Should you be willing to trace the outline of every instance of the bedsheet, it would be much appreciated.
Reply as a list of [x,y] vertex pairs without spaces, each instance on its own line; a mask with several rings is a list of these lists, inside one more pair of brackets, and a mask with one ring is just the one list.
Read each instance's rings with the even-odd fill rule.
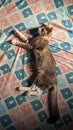
[[[73,128],[73,0],[0,0],[0,130],[72,130]],[[42,95],[37,97],[38,96],[32,96],[26,97],[24,96],[19,92],[14,89],[19,86],[28,86],[29,78],[32,72],[31,72],[30,68],[31,60],[29,55],[27,51],[21,48],[11,45],[8,41],[9,38],[17,38],[12,34],[11,29],[12,31],[14,27],[16,28],[23,33],[27,29],[28,29],[39,26],[39,24],[44,23],[46,23],[49,22],[53,28],[52,38],[51,38],[49,46],[55,59],[56,63],[56,68],[58,87],[58,102],[60,113],[60,117],[59,121],[55,124],[47,124],[46,121],[48,117],[47,103],[46,100],[47,96],[47,92],[43,91]]]

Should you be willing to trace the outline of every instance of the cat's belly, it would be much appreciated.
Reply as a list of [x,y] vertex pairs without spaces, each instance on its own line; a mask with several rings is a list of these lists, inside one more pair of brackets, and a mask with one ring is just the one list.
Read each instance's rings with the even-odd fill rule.
[[34,82],[36,86],[37,85],[39,87],[46,89],[51,87],[50,86],[53,84],[56,84],[56,76],[53,71],[52,75],[51,73],[50,75],[47,69],[47,73],[45,72],[42,74],[38,74]]

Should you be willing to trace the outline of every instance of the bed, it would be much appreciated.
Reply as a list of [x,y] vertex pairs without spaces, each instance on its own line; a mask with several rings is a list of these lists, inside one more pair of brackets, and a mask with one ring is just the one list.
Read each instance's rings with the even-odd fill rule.
[[[72,130],[73,126],[73,0],[0,0],[0,130]],[[42,95],[37,97],[38,96],[29,96],[27,97],[23,95],[18,91],[15,90],[16,87],[21,86],[28,86],[29,78],[32,72],[31,72],[30,68],[31,60],[29,55],[27,51],[23,49],[16,46],[11,45],[7,39],[16,38],[12,33],[13,27],[17,28],[20,32],[24,33],[26,29],[31,29],[29,28],[38,27],[40,23],[45,23],[49,22],[53,28],[53,30],[52,37],[50,41],[49,46],[55,59],[56,63],[57,82],[58,84],[58,102],[60,113],[60,119],[54,124],[47,124],[46,121],[48,117],[47,103],[46,101],[47,95],[47,91],[43,91]]]

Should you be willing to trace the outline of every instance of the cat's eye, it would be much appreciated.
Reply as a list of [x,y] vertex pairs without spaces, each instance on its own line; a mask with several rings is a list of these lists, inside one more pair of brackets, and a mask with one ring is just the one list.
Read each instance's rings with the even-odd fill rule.
[[36,50],[40,50],[40,47],[37,47]]
[[40,47],[36,47],[36,51],[37,50],[41,51],[43,48],[43,46],[38,46]]
[[41,31],[44,31],[44,28],[41,28]]

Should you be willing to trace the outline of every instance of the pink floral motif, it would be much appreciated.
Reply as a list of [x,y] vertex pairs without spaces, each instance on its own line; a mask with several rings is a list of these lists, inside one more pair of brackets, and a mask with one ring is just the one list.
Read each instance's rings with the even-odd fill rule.
[[26,103],[22,105],[21,108],[22,111],[24,115],[29,115],[32,111],[32,110],[29,104],[27,103]]
[[4,77],[1,77],[0,80],[0,89],[7,84],[6,83],[6,82]]
[[1,28],[5,28],[9,26],[10,26],[11,23],[10,23],[8,18],[4,17],[4,18],[0,20],[0,26]]
[[14,13],[16,14],[13,14],[9,16],[12,23],[15,24],[22,21],[22,18],[20,14],[18,13]]
[[27,118],[28,123],[29,121],[29,126],[31,126],[31,128],[35,128],[38,127],[39,120],[37,120],[36,116],[32,114],[32,115],[29,116],[29,118]]
[[58,90],[57,98],[58,96],[58,104],[62,98],[62,96]]
[[57,62],[61,68],[63,73],[67,73],[71,71],[72,69],[72,65],[68,64],[71,63],[72,63],[73,59],[72,58],[72,54],[68,53],[64,51],[63,53],[62,51],[57,54],[54,54],[54,56]]
[[[2,88],[1,92],[5,93],[3,91],[3,89],[7,94],[7,96],[9,92],[9,95],[12,94],[14,95],[19,93],[20,92],[16,91],[16,87],[19,87],[20,86],[19,82],[16,81],[16,77],[12,74],[10,76],[10,72],[9,74],[7,74],[2,78],[0,80],[0,88]],[[7,85],[8,83],[8,87]],[[6,88],[6,86],[7,86],[7,87]],[[5,90],[6,90],[7,91],[5,91]]]
[[62,41],[67,40],[69,39],[67,33],[66,34],[65,30],[62,25],[60,19],[59,21],[53,22],[52,22],[50,26],[54,27],[53,28],[52,35],[51,36],[50,43],[58,42],[58,43]]
[[7,96],[11,96],[10,95],[8,88],[6,87],[7,85],[7,80],[6,82],[3,76],[1,79],[0,77],[0,95],[4,98],[9,97]]
[[45,12],[46,11],[51,11],[55,9],[54,2],[53,4],[52,0],[43,0],[42,4],[43,4]]
[[24,119],[24,115],[23,114],[20,110],[19,107],[16,107],[9,112],[11,117],[13,117],[11,118],[17,122],[19,122],[19,121]]
[[53,24],[52,26],[53,26],[52,38],[53,40],[61,42],[62,41],[68,40],[68,36],[65,31],[62,27],[63,26],[61,26],[57,24]]
[[16,91],[16,88],[20,86],[19,82],[15,81],[17,82],[13,82],[13,83],[9,85],[10,91],[11,94],[16,95],[20,93],[19,91]]
[[17,129],[20,130],[28,130],[28,124],[27,126],[28,122],[27,124],[25,118],[24,120],[24,115],[23,114],[17,106],[16,108],[12,109],[9,113],[14,122]]
[[32,9],[35,14],[40,13],[42,10],[42,6],[41,8],[40,2],[36,2],[38,3],[33,3],[35,4],[31,6]]
[[37,2],[39,0],[29,0],[27,1],[31,4]]
[[70,87],[73,94],[73,84],[70,85]]
[[63,99],[61,94],[59,92],[58,95],[58,103],[59,109],[61,114],[63,114],[69,111],[69,110],[66,104]]
[[16,78],[14,74],[9,74],[11,73],[5,75],[5,81],[8,81],[9,83],[10,85],[11,83],[16,81]]
[[28,77],[32,77],[31,76],[33,73],[31,69],[31,63],[28,64],[24,66],[24,71],[25,69],[28,76]]
[[8,14],[6,13],[4,8],[1,8],[0,11],[0,20],[6,16]]
[[69,51],[72,53],[69,53],[65,51],[64,53],[65,57],[69,59],[73,62],[73,50]]
[[10,4],[6,6],[5,9],[7,13],[8,14],[15,13],[13,12],[17,11],[17,7],[13,4]]
[[25,49],[21,48],[19,50],[19,54],[21,55],[27,52]]
[[67,106],[64,101],[65,100],[60,100],[60,104],[58,105],[60,105],[60,109],[59,109],[61,114],[63,114],[69,111],[68,107]]
[[73,0],[66,0],[64,1],[67,5],[72,4],[73,4]]
[[8,59],[6,58],[3,51],[0,51],[0,55],[1,53],[0,58],[0,63],[1,61],[0,65],[2,65],[6,62],[7,62]]
[[48,95],[47,94],[43,94],[45,95],[42,95],[41,99],[44,106],[46,104],[46,100]]

